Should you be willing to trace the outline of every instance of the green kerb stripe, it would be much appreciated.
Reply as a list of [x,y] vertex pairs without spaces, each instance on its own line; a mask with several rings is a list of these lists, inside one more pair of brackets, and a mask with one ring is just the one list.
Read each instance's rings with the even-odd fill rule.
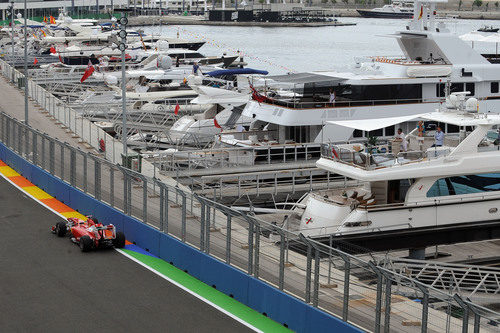
[[124,252],[164,275],[180,284],[204,298],[236,316],[249,324],[265,332],[291,332],[287,328],[254,310],[206,284],[159,258],[154,257],[142,254],[129,250],[123,249]]

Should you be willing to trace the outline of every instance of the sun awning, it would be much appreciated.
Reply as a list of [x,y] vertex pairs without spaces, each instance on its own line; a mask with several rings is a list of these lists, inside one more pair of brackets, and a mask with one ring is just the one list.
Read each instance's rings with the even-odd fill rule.
[[312,83],[321,82],[326,82],[330,81],[335,82],[342,82],[346,79],[337,77],[326,75],[315,73],[298,73],[296,74],[283,75],[275,76],[268,76],[267,79],[271,79],[277,82],[282,82],[296,84]]
[[418,114],[415,115],[395,117],[379,118],[375,119],[355,120],[329,121],[327,123],[359,130],[367,131],[371,131],[382,128],[394,125],[415,119],[420,117],[423,114]]

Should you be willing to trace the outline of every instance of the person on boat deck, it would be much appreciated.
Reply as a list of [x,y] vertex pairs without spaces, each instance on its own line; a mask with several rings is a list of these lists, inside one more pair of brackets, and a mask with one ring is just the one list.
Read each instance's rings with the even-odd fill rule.
[[435,136],[434,134],[435,141],[434,145],[431,147],[439,147],[443,146],[444,136],[444,134],[441,128],[437,126]]
[[336,95],[334,90],[332,89],[330,89],[329,99],[329,103],[332,104],[332,107],[335,103]]
[[397,132],[395,136],[395,141],[401,141],[401,150],[406,152],[407,150],[407,145],[406,136],[402,130],[401,128],[398,128]]
[[199,66],[197,62],[196,61],[193,65],[193,74],[196,75],[198,74]]
[[180,58],[181,57],[177,56],[176,61],[176,67],[179,67],[180,63]]

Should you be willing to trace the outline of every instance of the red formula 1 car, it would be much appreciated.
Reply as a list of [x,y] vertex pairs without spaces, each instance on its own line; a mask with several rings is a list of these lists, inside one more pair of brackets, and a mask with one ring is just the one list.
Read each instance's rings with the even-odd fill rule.
[[125,245],[125,235],[121,232],[117,232],[115,227],[113,224],[103,225],[94,217],[88,216],[86,222],[77,218],[67,218],[67,221],[61,221],[51,228],[51,231],[60,237],[66,236],[69,232],[71,235],[71,240],[79,246],[84,253],[99,248],[110,248],[108,247],[123,248]]

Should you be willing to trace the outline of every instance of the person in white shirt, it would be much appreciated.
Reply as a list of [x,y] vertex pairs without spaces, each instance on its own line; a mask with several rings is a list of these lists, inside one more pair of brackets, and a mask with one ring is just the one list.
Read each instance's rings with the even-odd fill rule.
[[334,90],[332,89],[330,89],[330,92],[329,103],[332,104],[332,107],[335,103],[336,95]]
[[406,152],[407,150],[407,145],[406,136],[402,130],[403,129],[399,128],[395,136],[395,140],[397,141],[401,141],[401,150]]

